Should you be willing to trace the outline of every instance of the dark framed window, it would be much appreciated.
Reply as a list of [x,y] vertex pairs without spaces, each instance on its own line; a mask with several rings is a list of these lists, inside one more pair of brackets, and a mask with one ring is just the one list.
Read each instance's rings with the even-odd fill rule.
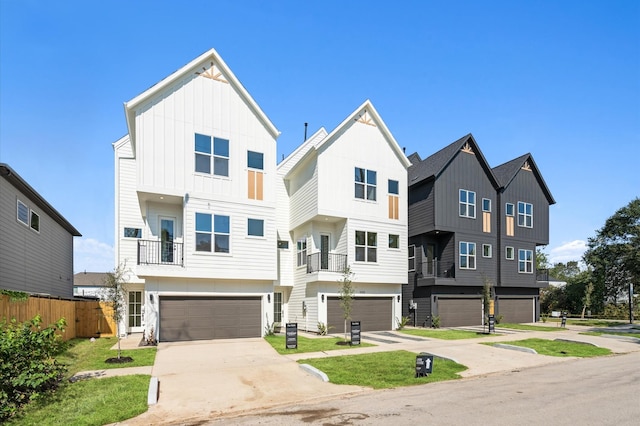
[[32,210],[30,212],[30,228],[37,232],[41,231],[40,230],[40,217],[37,213]]
[[415,271],[415,245],[409,245],[408,248],[408,270],[411,271]]
[[125,227],[124,230],[124,237],[127,238],[142,238],[142,230],[141,228],[137,228]]
[[249,218],[248,221],[248,235],[251,236],[258,236],[263,237],[264,235],[264,220],[260,219],[255,219]]
[[389,234],[389,238],[388,245],[389,248],[393,248],[395,249],[399,248],[399,240],[400,236],[396,234]]
[[281,249],[288,249],[289,247],[289,242],[285,240],[278,240],[277,245],[278,248]]

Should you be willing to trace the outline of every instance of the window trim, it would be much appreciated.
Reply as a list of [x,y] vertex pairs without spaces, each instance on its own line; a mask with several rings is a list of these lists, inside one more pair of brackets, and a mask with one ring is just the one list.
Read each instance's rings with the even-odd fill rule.
[[[231,254],[231,217],[228,215],[217,214],[213,214],[212,217],[213,222],[212,223],[212,232],[213,236],[212,241],[212,252],[214,253]],[[228,247],[226,251],[222,250],[220,251],[216,250],[216,237],[219,236],[224,237],[225,235],[228,239]],[[220,231],[216,231],[216,217],[226,218],[228,222],[228,232]]]
[[[265,223],[264,219],[252,218],[247,218],[247,237],[255,238],[259,238],[261,239],[265,238]],[[262,222],[261,223],[261,231],[262,231],[261,235],[255,234],[251,234],[250,231],[250,221]]]
[[[512,203],[505,203],[505,215],[510,217],[514,217],[515,215],[515,205]],[[509,213],[509,211],[511,208],[511,213]]]
[[[258,170],[263,171],[264,169],[264,153],[256,151],[248,150],[247,151],[247,168],[253,170]],[[250,158],[249,158],[251,154],[257,154],[261,156],[260,160],[261,166],[262,167],[255,167],[250,165]]]
[[[525,274],[533,274],[534,269],[533,267],[534,259],[533,254],[533,250],[523,249],[518,249],[518,273]],[[521,254],[525,253],[525,260],[521,259]],[[527,260],[527,252],[530,256],[530,260]],[[530,269],[531,270],[527,271],[527,265],[530,265]],[[524,266],[524,271],[522,267],[522,266]]]
[[[398,234],[388,234],[389,239],[388,244],[388,248],[394,250],[399,250],[400,246],[400,235]],[[396,246],[392,246],[391,243],[391,238],[392,236],[396,237],[395,240]]]
[[[517,224],[519,227],[528,228],[533,228],[533,204],[525,202],[518,201],[517,213],[518,217]],[[526,213],[526,207],[530,205],[530,213]],[[530,220],[530,224],[527,226],[527,218],[531,219]],[[523,206],[523,213],[520,212],[520,206]],[[523,224],[521,224],[521,217],[522,219]]]
[[[194,217],[195,248],[195,252],[200,253],[212,253],[214,244],[213,231],[213,214],[207,213],[195,212]],[[205,249],[199,250],[198,248],[198,234],[209,235],[209,250],[203,250]],[[203,229],[198,229],[198,215],[209,216],[209,224],[210,230]]]
[[307,238],[302,238],[297,240],[296,245],[296,249],[297,267],[302,267],[307,265]]
[[[25,226],[29,227],[29,220],[30,216],[29,214],[30,210],[28,206],[25,203],[18,199],[17,201],[16,210],[16,217],[17,221]],[[24,221],[20,219],[20,206],[23,206],[25,210],[26,217]]]
[[[126,227],[123,227],[123,234],[122,238],[137,239],[141,239],[142,237],[142,228],[128,227],[124,226]],[[139,236],[127,236],[127,232],[128,228],[130,230],[135,230],[139,231]]]
[[[354,245],[355,255],[355,262],[362,263],[377,263],[377,250],[378,252],[377,240],[378,232],[368,231],[364,231],[356,230]],[[364,248],[364,260],[357,260],[357,254],[358,248]],[[364,245],[357,243],[357,233],[364,233]],[[375,245],[369,245],[369,239],[372,234],[375,238]],[[370,250],[375,250],[375,260],[370,260]]]
[[[408,246],[408,262],[409,260],[408,267],[408,271],[410,272],[415,271],[415,244],[413,244]],[[410,263],[412,259],[413,261],[413,268],[410,267]],[[411,255],[411,251],[413,251],[413,256]]]
[[[505,256],[506,260],[515,260],[515,250],[513,246],[506,246],[505,249]],[[509,256],[509,252],[511,252],[511,256]]]
[[[490,244],[482,244],[482,257],[485,258],[492,258],[492,245]],[[485,249],[488,249],[488,255],[485,250]]]
[[[486,198],[482,198],[482,211],[485,212],[491,212],[491,201],[493,200]],[[485,209],[485,201],[489,202],[488,203],[488,209]]]
[[[377,202],[377,171],[355,166],[354,169],[354,198],[361,200],[373,202]],[[363,186],[363,197],[358,197],[355,189],[359,186]],[[355,180],[358,175],[357,170],[361,170],[365,172],[364,173],[363,181]],[[374,183],[369,182],[369,172],[373,173]],[[373,190],[373,198],[369,198],[369,190],[371,187]]]
[[[477,266],[476,259],[477,261],[476,243],[472,242],[460,241],[459,244],[459,269],[470,270],[475,270]],[[467,266],[463,267],[462,264],[462,258],[466,256],[467,262],[466,262]],[[463,244],[467,246],[466,252],[468,253],[464,254],[462,253],[462,249]],[[473,267],[470,267],[470,259],[473,259]],[[473,248],[473,254],[471,254],[471,250],[468,249],[472,246]]]
[[[30,229],[39,234],[40,232],[40,215],[32,209],[30,209],[29,220],[29,225]],[[37,230],[34,226],[34,216],[38,217],[37,222]]]
[[[474,219],[476,218],[476,192],[474,191],[463,189],[459,189],[459,197],[458,199],[459,203],[458,207],[459,217]],[[473,194],[473,203],[469,202],[469,194]],[[465,194],[465,198],[467,201],[462,202],[462,197],[463,191]],[[462,214],[461,209],[462,206],[465,206],[465,214]],[[473,209],[473,215],[468,214],[471,206]]]
[[[399,181],[397,180],[392,179],[388,179],[388,194],[392,195],[396,195],[399,196],[399,192],[400,188]],[[397,187],[397,191],[396,192],[392,192],[391,189],[391,183],[394,182]]]

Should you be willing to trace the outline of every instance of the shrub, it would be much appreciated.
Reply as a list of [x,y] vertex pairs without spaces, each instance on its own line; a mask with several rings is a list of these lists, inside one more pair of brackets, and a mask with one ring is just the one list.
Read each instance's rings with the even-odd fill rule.
[[47,392],[55,389],[66,371],[66,367],[58,363],[54,357],[64,351],[66,346],[57,332],[63,331],[67,323],[62,319],[44,329],[40,326],[42,322],[40,315],[36,315],[32,320],[19,324],[15,319],[9,322],[4,321],[0,323],[0,422],[8,419],[16,414],[23,405],[39,398]]
[[440,328],[440,317],[437,315],[436,315],[432,317],[432,328]]
[[401,317],[399,320],[396,316],[397,326],[398,324],[397,328],[398,330],[402,330],[408,324],[410,320],[410,317],[408,316],[404,317]]

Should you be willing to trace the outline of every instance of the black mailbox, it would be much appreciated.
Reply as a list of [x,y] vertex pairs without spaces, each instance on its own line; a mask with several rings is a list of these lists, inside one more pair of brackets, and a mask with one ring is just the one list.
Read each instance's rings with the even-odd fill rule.
[[426,353],[421,353],[416,356],[415,377],[425,377],[432,373],[433,369],[433,364],[434,356],[430,354]]
[[297,349],[297,323],[287,323],[286,326],[286,349]]
[[494,333],[495,331],[495,316],[493,315],[489,315],[488,317],[489,333]]

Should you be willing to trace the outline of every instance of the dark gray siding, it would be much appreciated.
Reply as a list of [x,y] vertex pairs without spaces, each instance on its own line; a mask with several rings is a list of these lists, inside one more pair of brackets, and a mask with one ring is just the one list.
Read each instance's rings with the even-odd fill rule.
[[[536,248],[535,243],[512,239],[503,240],[500,254],[501,258],[500,265],[500,280],[496,286],[513,287],[536,287],[536,273],[535,254]],[[520,249],[529,250],[533,251],[533,273],[519,273],[519,265],[518,254]],[[506,260],[506,246],[510,246],[514,248],[514,260]]]
[[418,235],[425,232],[428,232],[434,229],[434,202],[433,181],[419,183],[409,189],[409,202],[408,215],[413,219],[409,222],[408,235],[411,236]]
[[[454,245],[456,256],[456,285],[470,285],[483,286],[486,278],[491,284],[495,285],[497,281],[497,253],[496,238],[489,234],[476,234],[456,233],[456,242]],[[476,244],[476,269],[460,269],[459,264],[460,242],[470,242]],[[492,245],[492,256],[487,258],[483,257],[482,247],[484,243]]]
[[[73,297],[73,236],[39,207],[34,201],[23,194],[3,178],[0,179],[0,288],[35,293],[42,293],[64,297]],[[19,222],[16,217],[17,199],[19,199],[40,216],[40,233],[36,232]]]
[[[431,288],[427,287],[417,287],[417,279],[415,273],[410,272],[408,278],[408,284],[402,286],[402,292],[403,308],[402,306],[403,317],[409,316],[410,320],[409,324],[422,327],[431,327],[430,319],[432,314]],[[411,300],[417,303],[417,309],[413,310],[409,309],[409,304]]]

